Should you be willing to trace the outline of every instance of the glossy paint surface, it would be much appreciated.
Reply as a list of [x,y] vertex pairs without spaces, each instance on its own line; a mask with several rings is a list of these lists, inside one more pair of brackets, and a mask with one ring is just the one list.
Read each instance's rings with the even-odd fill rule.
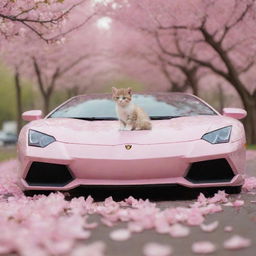
[[238,119],[242,119],[246,117],[247,113],[244,109],[236,108],[224,108],[223,111],[223,115],[226,116],[234,118],[240,120]]
[[[168,120],[152,120],[153,129],[149,131],[119,131],[119,121],[91,121],[63,118],[54,118],[38,120],[29,123],[21,131],[18,144],[20,165],[19,169],[22,186],[26,189],[38,189],[67,190],[82,185],[128,185],[151,184],[179,184],[189,187],[230,186],[243,185],[243,175],[245,167],[245,137],[243,125],[235,119],[218,115],[209,116],[203,115],[175,118]],[[63,187],[29,186],[24,179],[33,161],[54,163],[67,165],[75,179]],[[209,183],[193,184],[184,178],[190,166],[193,162],[225,158],[229,163],[235,174],[234,178],[229,182],[223,183]],[[204,134],[232,124],[232,131],[230,142],[214,145],[201,139]],[[56,141],[44,148],[28,146],[27,140],[29,128],[55,137]]]
[[42,111],[40,110],[29,110],[31,111],[27,111],[22,114],[22,119],[25,121],[29,121],[38,120],[42,118]]

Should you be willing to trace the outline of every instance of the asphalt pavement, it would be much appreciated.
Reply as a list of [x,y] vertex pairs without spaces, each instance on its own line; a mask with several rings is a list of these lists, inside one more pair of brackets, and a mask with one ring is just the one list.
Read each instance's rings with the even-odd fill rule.
[[[121,223],[112,228],[107,227],[102,224],[96,229],[92,231],[92,237],[85,243],[90,243],[96,241],[103,241],[106,245],[106,256],[138,256],[143,255],[142,249],[145,244],[151,242],[155,242],[167,245],[171,245],[173,249],[172,255],[180,256],[199,255],[192,252],[191,247],[194,242],[201,241],[211,241],[216,245],[217,249],[215,253],[211,253],[210,255],[231,256],[252,256],[256,255],[256,203],[250,201],[256,201],[256,195],[241,192],[243,193],[236,195],[231,195],[231,199],[241,199],[245,201],[245,205],[239,208],[229,207],[223,207],[223,211],[221,212],[206,216],[206,223],[210,223],[214,221],[219,221],[219,226],[215,231],[207,233],[202,231],[199,226],[191,227],[190,226],[191,232],[189,236],[182,238],[173,238],[169,235],[163,234],[159,234],[154,230],[143,231],[142,233],[135,233],[128,241],[114,241],[110,239],[109,235],[112,230],[126,227],[126,223]],[[182,206],[186,207],[196,200],[194,199],[190,199],[196,196],[189,193],[191,192],[179,190],[178,192],[173,188],[162,190],[159,194],[157,189],[152,193],[152,190],[148,192],[156,195],[150,200],[156,202],[158,207],[162,208]],[[251,239],[252,243],[250,247],[238,250],[231,250],[229,251],[223,248],[223,242],[235,234]],[[256,160],[247,161],[247,173],[251,176],[256,176]],[[126,196],[126,192],[120,191],[116,191],[114,195],[117,199],[121,199]],[[147,192],[132,191],[135,197],[147,197]],[[233,226],[233,231],[231,232],[224,231],[225,226]],[[89,220],[96,220],[100,224],[99,217],[91,216]],[[103,191],[110,194],[114,192]],[[98,194],[102,195],[102,191]]]

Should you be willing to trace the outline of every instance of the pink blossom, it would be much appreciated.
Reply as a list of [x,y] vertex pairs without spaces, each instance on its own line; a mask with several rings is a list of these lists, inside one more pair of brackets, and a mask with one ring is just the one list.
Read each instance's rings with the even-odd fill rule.
[[201,241],[193,243],[192,247],[192,251],[195,253],[202,254],[208,254],[212,253],[216,251],[216,247],[212,242],[206,241]]
[[165,233],[169,233],[170,229],[169,223],[168,222],[166,218],[163,214],[160,214],[156,216],[155,223],[155,227],[157,232],[160,233],[164,234]]
[[146,256],[167,256],[172,255],[172,251],[173,251],[171,246],[167,245],[163,245],[158,243],[156,243],[150,242],[152,243],[147,243],[143,248],[143,254]]
[[209,199],[209,203],[225,203],[229,200],[228,199],[227,197],[229,195],[224,192],[226,191],[217,191],[219,192],[215,194],[214,197],[213,197]]
[[209,224],[201,224],[200,226],[203,231],[207,232],[211,232],[217,229],[217,228],[219,224],[219,222],[217,221],[215,221]]
[[252,191],[256,189],[256,177],[246,177],[245,180],[243,187],[243,189],[247,192],[248,192]]
[[172,237],[176,237],[177,238],[181,237],[185,237],[189,235],[190,233],[190,229],[187,227],[183,225],[179,224],[174,224],[170,227],[170,231],[169,231]]
[[105,254],[105,250],[106,246],[105,246],[104,242],[100,241],[98,241],[91,244],[82,245],[73,249],[72,254],[71,252],[70,256],[83,256],[87,255],[94,256],[104,256]]
[[217,204],[213,204],[211,203],[204,207],[201,207],[200,210],[203,215],[214,214],[212,213],[221,212],[222,210],[222,209],[221,205]]
[[203,223],[204,219],[204,218],[200,210],[196,208],[192,208],[188,215],[187,221],[188,225],[193,225],[191,226],[198,225],[199,225]]
[[128,240],[131,236],[131,234],[129,230],[127,229],[117,229],[115,230],[110,233],[110,237],[112,240],[119,241],[123,241]]
[[233,236],[229,239],[224,242],[224,247],[225,249],[234,250],[245,248],[250,246],[251,244],[251,240],[238,235],[235,235]]
[[128,229],[132,232],[142,232],[144,229],[140,222],[129,222],[128,225]]
[[225,232],[229,232],[233,231],[233,227],[231,226],[225,226],[224,229]]
[[244,200],[237,200],[233,202],[233,206],[236,207],[240,207],[244,205]]
[[208,199],[203,195],[205,194],[201,193],[200,194],[197,199],[197,201],[199,204],[204,206],[208,204]]

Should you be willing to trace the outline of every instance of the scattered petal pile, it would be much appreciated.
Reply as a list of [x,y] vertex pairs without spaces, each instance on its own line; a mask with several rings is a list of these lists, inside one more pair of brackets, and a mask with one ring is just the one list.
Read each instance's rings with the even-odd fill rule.
[[[77,256],[88,255],[101,256],[105,255],[106,245],[101,241],[90,244],[86,243],[86,239],[90,238],[92,232],[101,224],[111,227],[117,226],[120,222],[125,223],[126,227],[113,229],[109,234],[110,239],[121,242],[130,239],[132,234],[151,229],[174,238],[179,238],[189,236],[191,232],[190,226],[199,226],[204,232],[212,232],[218,228],[220,222],[205,223],[205,217],[210,214],[221,212],[224,206],[241,207],[245,204],[241,199],[232,199],[223,191],[219,191],[212,198],[207,198],[201,193],[197,200],[186,207],[171,207],[162,209],[148,200],[137,199],[130,197],[120,202],[116,202],[110,197],[101,202],[94,202],[93,197],[80,197],[67,201],[63,193],[52,193],[48,196],[43,195],[31,197],[26,197],[17,184],[16,161],[10,161],[0,165],[0,223],[1,227],[0,238],[0,254],[16,253],[23,256],[36,255],[40,256],[55,255],[66,255]],[[167,256],[172,254],[173,250],[171,244],[165,245],[151,242],[144,245],[143,252],[145,256]],[[232,250],[249,247],[252,242],[248,239],[236,235],[224,242],[223,247]],[[208,241],[199,241],[192,244],[192,252],[200,254],[212,253],[217,250],[216,245]],[[244,187],[246,191],[252,192],[256,187],[256,178],[247,178]],[[89,221],[92,215],[100,216],[96,221]],[[227,225],[223,231],[232,232],[233,228]],[[78,247],[79,239],[83,241]]]

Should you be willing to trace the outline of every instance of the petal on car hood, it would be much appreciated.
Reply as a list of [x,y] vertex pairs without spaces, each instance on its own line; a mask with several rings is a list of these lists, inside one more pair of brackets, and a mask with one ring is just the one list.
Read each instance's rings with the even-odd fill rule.
[[148,131],[119,131],[119,121],[87,121],[75,119],[64,119],[54,118],[35,121],[30,123],[30,128],[53,136],[59,141],[67,143],[83,144],[106,145],[114,145],[130,143],[139,144],[151,144],[166,143],[190,141],[200,139],[202,135],[216,127],[223,127],[232,123],[232,119],[219,116],[192,116],[188,117],[175,118],[168,120],[156,120],[152,121],[153,129]]

